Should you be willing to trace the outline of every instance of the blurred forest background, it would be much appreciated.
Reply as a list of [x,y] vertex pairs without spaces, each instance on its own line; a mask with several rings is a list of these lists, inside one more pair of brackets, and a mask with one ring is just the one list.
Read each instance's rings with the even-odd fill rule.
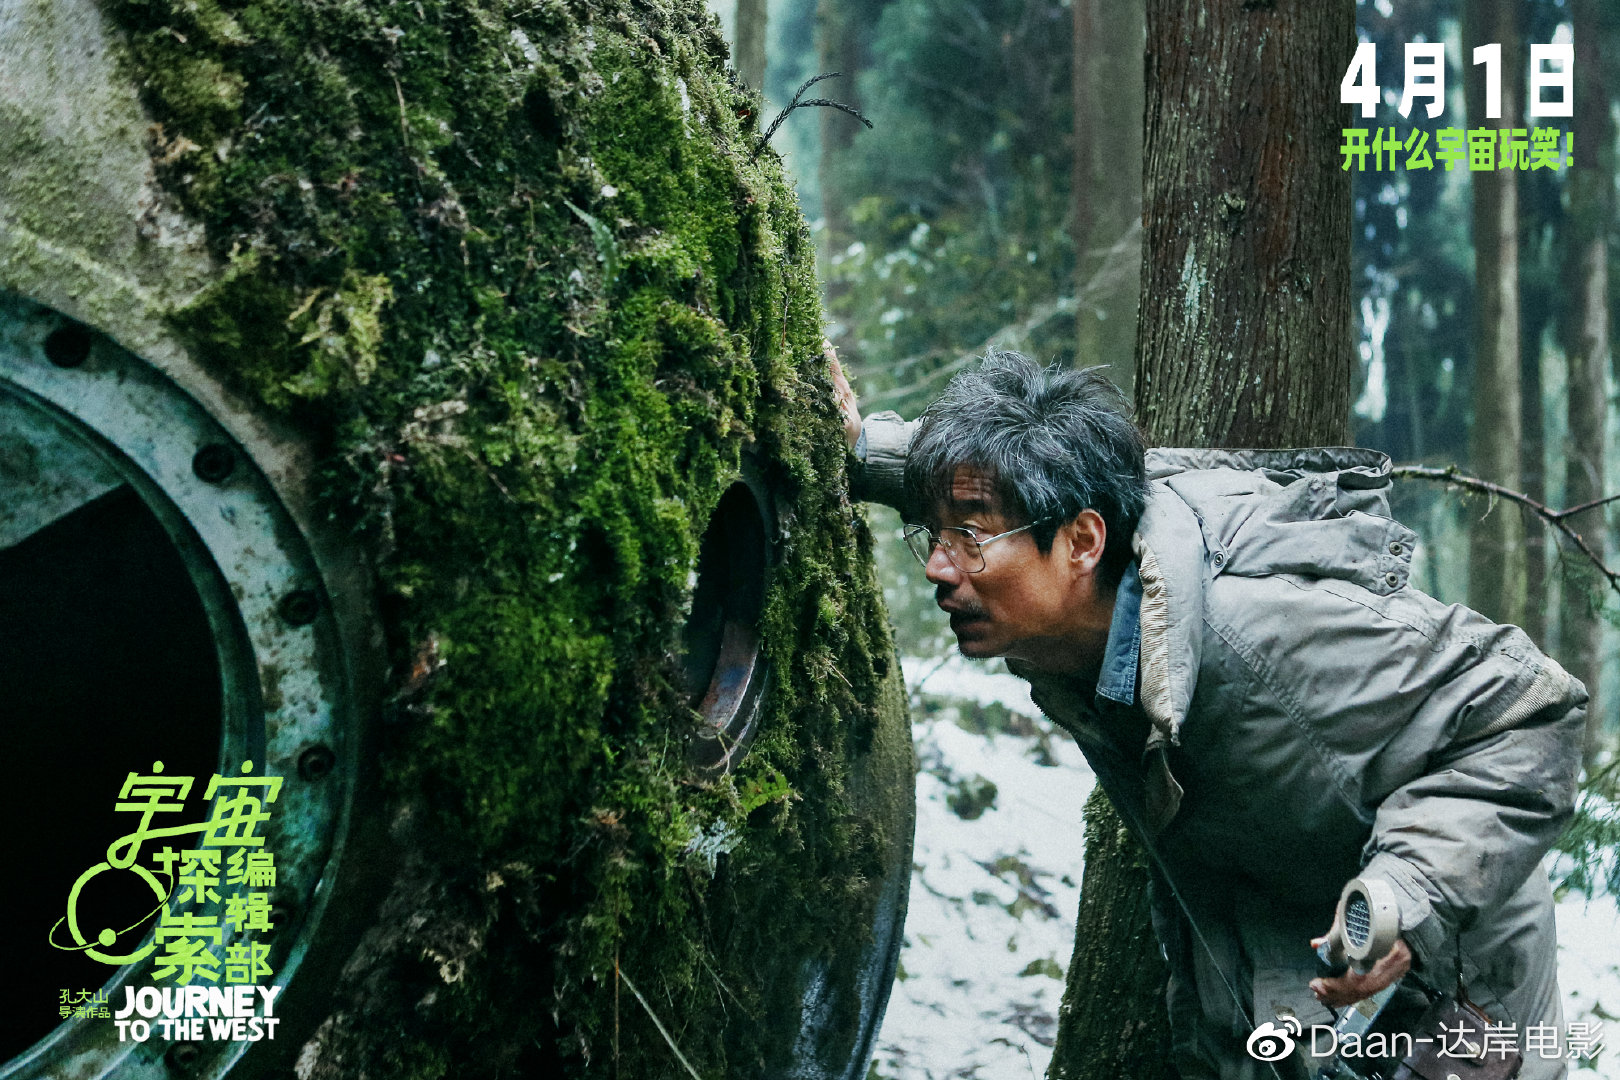
[[[785,158],[817,235],[832,339],[855,377],[864,412],[889,408],[913,418],[950,377],[990,346],[1023,350],[1043,360],[1103,366],[1128,394],[1132,388],[1141,252],[1144,0],[713,0],[743,82],[763,89],[762,130],[809,77],[840,71],[806,93],[858,107],[873,128],[831,107],[793,111],[770,141]],[[1620,562],[1620,504],[1599,501],[1620,489],[1615,352],[1610,346],[1620,249],[1616,218],[1616,118],[1620,116],[1620,5],[1608,0],[1357,0],[1358,35],[1376,44],[1384,102],[1370,119],[1343,107],[1343,125],[1411,132],[1475,126],[1482,91],[1462,42],[1501,41],[1504,78],[1517,81],[1503,125],[1573,130],[1573,168],[1472,173],[1465,168],[1356,172],[1351,236],[1356,356],[1353,441],[1386,452],[1396,464],[1454,467],[1565,514],[1559,519],[1611,568]],[[1412,580],[1431,594],[1522,626],[1593,691],[1583,805],[1559,866],[1565,890],[1619,893],[1620,594],[1603,571],[1542,516],[1447,482],[1405,478],[1396,484],[1395,512],[1421,536]],[[948,657],[954,646],[917,568],[897,543],[882,545],[880,564],[903,655],[923,661]],[[1575,44],[1575,119],[1524,116],[1530,43]],[[1447,99],[1442,116],[1397,115],[1406,42],[1445,42]],[[877,534],[898,536],[898,517],[872,507]]]
[[[856,377],[864,411],[891,408],[913,417],[950,376],[992,345],[1067,363],[1100,364],[1130,392],[1140,271],[1144,0],[1125,0],[709,0],[732,45],[740,79],[764,90],[762,129],[811,75],[840,71],[806,93],[857,106],[874,128],[832,108],[795,110],[774,136],[819,238],[831,337]],[[1428,131],[1470,125],[1462,38],[1464,17],[1492,25],[1469,40],[1502,40],[1509,77],[1527,81],[1529,43],[1576,42],[1577,119],[1524,119],[1513,122],[1574,129],[1574,168],[1486,174],[1441,169],[1355,172],[1353,239],[1358,367],[1352,431],[1356,444],[1384,450],[1396,463],[1459,467],[1559,511],[1620,491],[1612,327],[1620,249],[1615,210],[1615,131],[1620,108],[1620,4],[1584,0],[1357,0],[1358,35],[1377,44],[1385,104],[1368,120],[1345,108],[1345,125]],[[1407,479],[1397,484],[1397,512],[1423,539],[1414,580],[1434,595],[1521,625],[1594,691],[1589,762],[1593,781],[1612,781],[1615,741],[1620,735],[1620,597],[1593,564],[1532,512],[1445,483]],[[889,595],[906,655],[945,655],[951,642],[921,579],[890,549]],[[1442,116],[1397,115],[1405,42],[1445,42],[1448,99]],[[1620,504],[1604,504],[1565,519],[1609,565]]]

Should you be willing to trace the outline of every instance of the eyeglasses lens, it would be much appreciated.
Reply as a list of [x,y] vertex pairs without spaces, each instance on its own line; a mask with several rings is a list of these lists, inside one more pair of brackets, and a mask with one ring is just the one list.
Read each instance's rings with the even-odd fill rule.
[[933,538],[927,529],[919,526],[908,526],[904,533],[904,539],[908,547],[919,562],[926,566],[932,550]]
[[983,569],[984,562],[979,542],[971,531],[958,528],[944,528],[936,536],[920,525],[907,530],[904,535],[906,542],[917,559],[926,566],[930,558],[935,542],[943,547],[948,559],[961,570],[967,573],[975,573]]

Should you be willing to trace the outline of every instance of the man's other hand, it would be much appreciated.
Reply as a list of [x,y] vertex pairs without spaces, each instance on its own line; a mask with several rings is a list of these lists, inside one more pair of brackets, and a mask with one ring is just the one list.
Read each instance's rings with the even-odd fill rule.
[[[1308,987],[1319,1001],[1331,1008],[1338,1009],[1365,999],[1394,983],[1408,972],[1412,965],[1412,954],[1405,941],[1397,940],[1393,947],[1365,974],[1360,974],[1352,969],[1337,977],[1320,977],[1311,981]],[[1313,948],[1325,941],[1324,937],[1312,941]]]
[[828,363],[829,376],[833,384],[835,400],[842,414],[847,447],[853,451],[859,438],[862,420],[856,395],[843,371],[831,341],[823,340],[824,355]]

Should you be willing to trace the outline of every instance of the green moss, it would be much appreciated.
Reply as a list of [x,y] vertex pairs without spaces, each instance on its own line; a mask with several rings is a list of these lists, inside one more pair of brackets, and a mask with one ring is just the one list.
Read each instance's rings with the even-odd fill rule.
[[[153,153],[166,191],[201,222],[225,274],[172,318],[196,355],[242,392],[305,427],[325,449],[325,498],[372,548],[396,656],[434,633],[446,664],[426,722],[398,737],[387,758],[390,792],[412,821],[383,933],[325,1034],[321,1072],[422,1077],[557,1069],[576,1074],[612,1058],[625,1077],[671,1075],[670,1048],[619,983],[632,978],[703,1074],[747,1074],[791,1051],[768,1021],[796,1005],[798,967],[870,921],[873,890],[909,811],[909,750],[891,645],[870,566],[870,537],[843,490],[843,448],[820,358],[821,318],[807,231],[774,155],[752,156],[754,104],[722,75],[723,45],[697,0],[549,0],[516,6],[493,0],[109,0],[158,131]],[[736,778],[694,775],[684,753],[693,724],[674,661],[701,533],[746,453],[758,460],[775,498],[780,540],[762,628],[774,684],[755,744]]]

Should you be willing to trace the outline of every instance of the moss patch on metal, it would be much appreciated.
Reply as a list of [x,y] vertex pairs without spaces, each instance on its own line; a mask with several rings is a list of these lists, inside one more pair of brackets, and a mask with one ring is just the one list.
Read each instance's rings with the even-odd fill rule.
[[[790,1050],[770,1023],[781,957],[806,958],[871,918],[871,889],[909,800],[853,791],[851,768],[874,747],[898,776],[909,759],[891,642],[870,566],[870,536],[845,492],[841,440],[819,354],[821,323],[809,236],[774,153],[751,158],[756,100],[723,75],[724,44],[697,0],[412,0],[107,0],[152,117],[151,152],[166,193],[205,227],[223,275],[172,317],[194,354],[240,391],[320,437],[325,498],[373,552],[391,648],[403,672],[430,638],[444,664],[421,699],[403,701],[386,750],[398,868],[379,923],[364,941],[299,1075],[473,1076],[550,1067],[642,1077],[678,1074],[671,1043],[704,1075],[747,1074]],[[755,743],[735,776],[702,777],[686,765],[686,739],[698,722],[680,685],[677,655],[701,533],[745,452],[758,455],[775,496],[780,565],[770,581],[762,632],[775,677]]]

